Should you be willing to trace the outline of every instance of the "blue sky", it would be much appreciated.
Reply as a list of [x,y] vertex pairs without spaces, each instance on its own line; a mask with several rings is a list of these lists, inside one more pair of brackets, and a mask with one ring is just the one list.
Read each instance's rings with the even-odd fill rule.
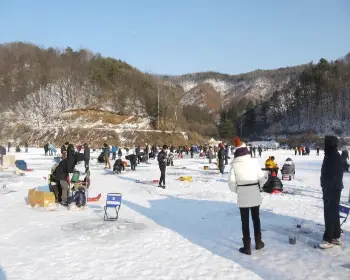
[[0,42],[21,41],[31,42],[46,47],[61,47],[84,48],[123,60],[143,71],[164,74],[182,74],[203,71],[216,71],[234,74],[259,69],[270,69],[316,61],[323,57],[330,60],[336,59],[350,52],[350,0],[189,0],[55,0],[0,0]]

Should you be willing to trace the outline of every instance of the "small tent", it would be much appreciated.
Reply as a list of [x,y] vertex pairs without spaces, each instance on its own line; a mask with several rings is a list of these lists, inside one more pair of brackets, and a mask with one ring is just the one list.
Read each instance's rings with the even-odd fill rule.
[[211,147],[212,146],[216,145],[216,140],[215,142],[214,138],[211,138],[208,143]]

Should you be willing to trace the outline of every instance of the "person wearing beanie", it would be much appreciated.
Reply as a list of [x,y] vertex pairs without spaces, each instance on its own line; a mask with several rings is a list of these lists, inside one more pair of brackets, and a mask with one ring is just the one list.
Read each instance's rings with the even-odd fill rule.
[[260,182],[262,183],[264,179],[264,175],[259,164],[256,160],[251,158],[248,150],[245,144],[237,137],[235,137],[234,141],[236,149],[234,154],[234,158],[231,163],[231,167],[228,184],[231,191],[237,194],[237,203],[240,210],[242,226],[243,239],[243,247],[238,250],[244,254],[251,255],[251,242],[249,224],[249,212],[251,212],[254,227],[255,245],[256,250],[262,249],[266,245],[262,242],[260,219],[260,206],[262,202],[260,191]]
[[341,241],[340,239],[341,233],[339,211],[339,206],[343,184],[343,171],[342,160],[337,148],[338,146],[338,138],[334,136],[325,136],[325,156],[322,164],[320,181],[323,194],[324,211],[325,229],[323,237],[323,242],[318,246],[323,249],[328,249],[333,247],[333,245],[341,245]]

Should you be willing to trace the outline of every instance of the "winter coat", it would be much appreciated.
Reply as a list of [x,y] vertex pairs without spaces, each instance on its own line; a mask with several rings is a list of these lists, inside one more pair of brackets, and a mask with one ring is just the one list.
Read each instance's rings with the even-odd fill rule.
[[125,156],[125,159],[129,160],[131,164],[137,165],[136,164],[137,160],[137,156],[133,154]]
[[121,157],[122,157],[122,150],[120,148],[118,151],[118,156]]
[[111,152],[114,153],[116,153],[117,150],[115,146],[112,146],[111,148]]
[[293,161],[289,158],[285,161],[285,162],[281,170],[281,173],[284,174],[295,174],[295,165]]
[[69,176],[68,167],[68,159],[64,159],[60,161],[60,162],[56,168],[54,174],[55,179],[56,177],[57,182],[61,180],[62,180],[66,181],[68,176]]
[[121,159],[117,159],[114,164],[113,167],[113,171],[120,170],[120,171],[124,169],[124,167],[123,163]]
[[84,156],[85,160],[90,160],[90,148],[86,145],[84,148]]
[[213,159],[214,154],[212,149],[209,149],[208,153],[208,157],[209,159]]
[[158,153],[158,158],[157,158],[160,169],[164,168],[164,169],[166,168],[167,160],[167,155],[165,151],[163,150]]
[[264,192],[271,193],[275,190],[283,191],[283,185],[280,179],[276,176],[270,176],[267,182],[263,185],[262,189]]
[[105,159],[108,159],[110,155],[110,150],[109,146],[105,147],[104,146],[103,151]]
[[323,192],[323,199],[337,197],[337,193],[341,192],[343,188],[343,163],[340,155],[337,149],[338,139],[334,136],[325,136],[325,155],[322,166],[321,171],[321,176],[320,181]]
[[342,157],[343,161],[347,161],[349,158],[349,154],[347,150],[343,150],[341,154],[341,159]]
[[44,150],[47,151],[48,151],[49,147],[49,144],[45,144],[44,146]]
[[221,147],[218,153],[218,157],[219,167],[222,166],[224,166],[225,152],[225,151],[223,147]]
[[[251,158],[249,152],[244,144],[236,149],[235,156],[231,163],[231,169],[229,175],[229,187],[232,192],[237,193],[237,203],[240,208],[260,206],[262,202],[259,185],[264,179],[264,174],[257,160]],[[242,150],[242,155],[239,155]]]
[[274,160],[270,159],[272,158],[270,156],[265,162],[265,168],[270,169],[278,169],[278,165],[276,164]]
[[0,146],[0,157],[3,157],[1,156],[6,155],[6,148],[2,146]]

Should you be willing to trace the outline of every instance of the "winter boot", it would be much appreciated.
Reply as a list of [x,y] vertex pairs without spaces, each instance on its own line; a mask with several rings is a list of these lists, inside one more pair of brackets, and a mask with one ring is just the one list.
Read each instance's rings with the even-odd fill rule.
[[243,240],[244,247],[240,248],[239,251],[239,252],[247,255],[251,255],[251,239],[249,238],[245,238],[241,239]]
[[255,236],[255,248],[256,250],[260,250],[260,249],[264,248],[265,245],[263,241],[262,242],[261,232],[259,235]]

